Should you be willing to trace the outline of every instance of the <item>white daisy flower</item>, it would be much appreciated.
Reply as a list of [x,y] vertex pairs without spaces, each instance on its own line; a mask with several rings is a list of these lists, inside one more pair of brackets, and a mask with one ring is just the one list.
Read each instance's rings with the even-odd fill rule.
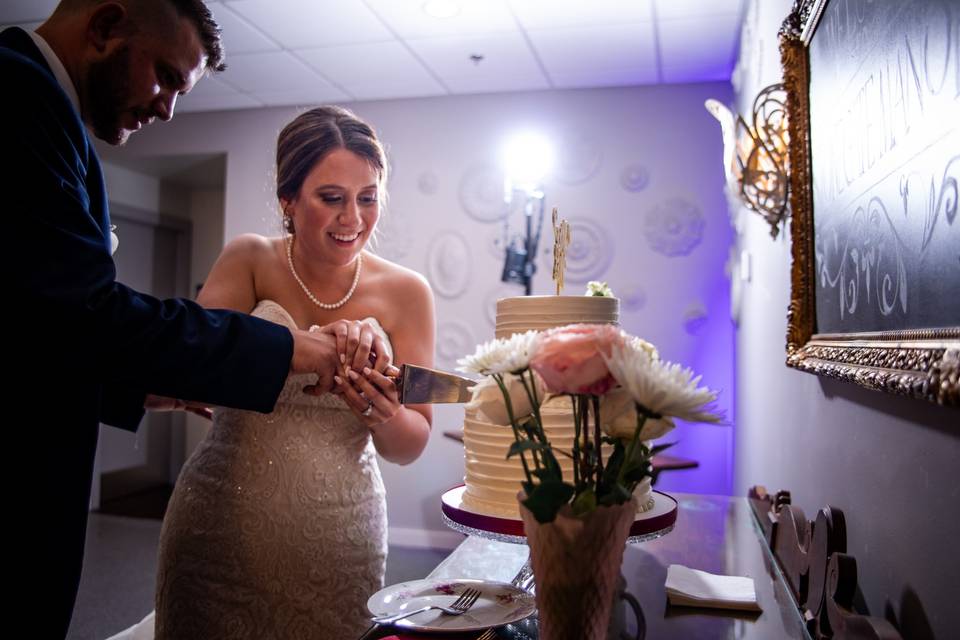
[[624,345],[615,345],[610,355],[605,359],[612,375],[630,394],[633,400],[653,413],[695,422],[720,422],[722,418],[712,405],[717,393],[705,387],[698,387],[701,377],[693,375],[693,371],[678,364],[659,360],[647,349],[636,345],[631,341]]
[[508,338],[495,339],[479,345],[474,353],[458,360],[458,371],[488,375],[519,372],[527,368],[532,354],[532,346],[538,334],[537,330],[519,334],[515,334]]

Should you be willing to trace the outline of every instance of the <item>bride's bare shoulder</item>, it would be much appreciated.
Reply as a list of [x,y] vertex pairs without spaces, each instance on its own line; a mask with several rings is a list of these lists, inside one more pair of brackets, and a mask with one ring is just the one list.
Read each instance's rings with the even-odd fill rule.
[[371,271],[375,273],[379,288],[394,300],[405,306],[409,304],[420,305],[426,302],[432,302],[433,296],[429,283],[423,275],[414,270],[395,263],[373,254],[364,253],[365,267],[369,262]]

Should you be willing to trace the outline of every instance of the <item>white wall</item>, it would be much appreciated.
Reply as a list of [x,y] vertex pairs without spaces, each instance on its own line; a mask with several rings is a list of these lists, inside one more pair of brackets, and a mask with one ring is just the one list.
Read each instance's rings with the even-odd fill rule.
[[[881,616],[889,604],[899,619],[908,621],[917,638],[951,638],[960,626],[956,581],[960,568],[960,556],[954,547],[960,536],[960,477],[956,470],[960,454],[960,413],[918,401],[886,395],[790,369],[784,365],[786,321],[790,284],[790,232],[773,241],[764,222],[756,214],[743,210],[744,224],[737,244],[752,255],[752,280],[743,286],[741,320],[737,336],[737,418],[735,494],[743,495],[750,485],[763,484],[772,490],[791,489],[794,502],[812,519],[818,509],[831,504],[845,511],[849,551],[857,560],[860,585],[871,614]],[[745,25],[740,63],[738,105],[744,113],[761,87],[781,80],[776,33],[792,2],[752,0]]]
[[[705,382],[722,390],[721,404],[733,419],[733,342],[724,264],[731,236],[722,190],[721,143],[716,124],[702,106],[707,96],[730,100],[730,87],[725,83],[471,96],[348,104],[374,125],[387,146],[391,167],[389,211],[382,221],[381,253],[429,276],[437,295],[438,331],[437,366],[452,369],[458,358],[492,336],[494,299],[520,292],[499,282],[503,256],[495,246],[503,227],[483,220],[501,185],[480,168],[497,165],[500,146],[509,134],[527,126],[543,131],[561,145],[561,168],[545,185],[548,207],[558,205],[562,216],[574,222],[574,245],[569,252],[568,293],[581,294],[585,279],[606,279],[624,301],[623,326],[655,342],[665,357],[685,362],[703,372]],[[138,133],[120,153],[142,155],[227,153],[224,239],[250,231],[274,235],[280,230],[274,194],[274,159],[276,135],[298,110],[279,108],[181,116]],[[382,466],[388,487],[391,534],[398,543],[451,539],[440,518],[439,494],[463,480],[462,447],[439,434],[461,427],[462,408],[440,406],[434,417],[434,436],[421,459],[409,467]],[[732,480],[732,427],[682,425],[675,434],[681,443],[671,452],[700,460],[700,469],[663,475],[663,488],[728,494]],[[534,292],[550,292],[550,256],[542,254]],[[552,247],[552,234],[545,229],[542,245]]]

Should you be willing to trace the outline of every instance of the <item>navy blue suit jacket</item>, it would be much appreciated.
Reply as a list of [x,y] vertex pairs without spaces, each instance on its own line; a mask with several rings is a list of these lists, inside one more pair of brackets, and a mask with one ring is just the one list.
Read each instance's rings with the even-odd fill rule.
[[292,355],[292,337],[288,329],[238,313],[206,310],[186,299],[159,300],[117,283],[110,250],[108,205],[100,164],[83,123],[27,33],[14,27],[0,34],[0,79],[5,91],[0,103],[0,151],[7,161],[0,173],[0,209],[2,213],[6,321],[4,376],[7,380],[6,431],[17,445],[13,457],[23,466],[7,483],[18,509],[11,548],[29,564],[6,574],[9,584],[28,601],[42,604],[42,618],[21,619],[41,638],[62,637],[66,634],[80,577],[94,456],[100,422],[135,431],[142,416],[146,392],[263,412],[271,411],[286,378]]

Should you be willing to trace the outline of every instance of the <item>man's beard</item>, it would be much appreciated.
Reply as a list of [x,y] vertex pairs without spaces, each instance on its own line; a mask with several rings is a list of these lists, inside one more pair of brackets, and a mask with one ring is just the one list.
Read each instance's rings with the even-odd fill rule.
[[121,117],[130,98],[129,72],[130,66],[130,46],[124,46],[103,60],[93,63],[88,72],[86,91],[88,96],[89,124],[97,137],[112,145],[123,145],[131,133],[121,125]]

